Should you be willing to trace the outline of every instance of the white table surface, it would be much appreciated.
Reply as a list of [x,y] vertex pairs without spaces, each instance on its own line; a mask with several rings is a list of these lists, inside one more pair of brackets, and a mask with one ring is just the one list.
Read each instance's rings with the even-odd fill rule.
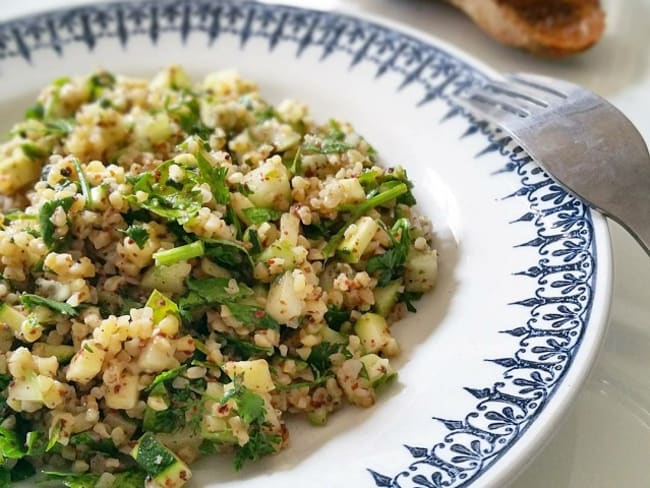
[[[601,352],[589,379],[559,430],[531,464],[512,484],[512,488],[633,488],[650,486],[650,324],[650,260],[636,243],[618,225],[611,223],[615,268],[615,278],[609,330]],[[606,97],[626,113],[650,142],[650,0],[603,0],[607,16],[607,30],[601,42],[587,54],[564,60],[544,60],[494,43],[459,12],[438,0],[284,0],[288,3],[383,16],[427,32],[455,45],[501,71],[532,71],[563,78],[579,83]],[[0,0],[0,20],[60,6],[85,4],[88,0]]]

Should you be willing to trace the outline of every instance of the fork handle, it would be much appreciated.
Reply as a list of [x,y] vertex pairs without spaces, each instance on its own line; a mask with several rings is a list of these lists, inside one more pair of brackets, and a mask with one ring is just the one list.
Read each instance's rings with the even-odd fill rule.
[[637,241],[650,257],[650,220],[637,226],[627,225],[623,224],[623,226]]
[[[624,212],[621,208],[621,212],[617,215],[605,213],[610,217],[617,222],[630,233],[650,257],[650,193],[645,192],[639,199],[630,198]],[[636,206],[632,207],[628,205],[637,199]]]

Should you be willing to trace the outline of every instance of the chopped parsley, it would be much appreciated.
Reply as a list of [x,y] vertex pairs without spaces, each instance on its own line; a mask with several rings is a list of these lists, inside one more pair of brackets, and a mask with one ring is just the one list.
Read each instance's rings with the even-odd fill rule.
[[327,311],[324,316],[325,320],[329,327],[334,330],[339,331],[341,327],[345,322],[350,320],[350,311],[344,309],[340,309],[336,307],[329,305]]
[[[403,268],[408,256],[411,246],[411,240],[409,228],[410,225],[407,219],[401,217],[394,225],[390,233],[391,238],[393,243],[393,247],[387,250],[384,254],[373,256],[368,260],[366,270],[370,273],[378,273],[378,286],[382,287],[387,285],[392,280],[403,275]],[[394,236],[399,233],[399,240]]]
[[148,232],[144,226],[136,225],[131,225],[123,232],[136,243],[139,248],[143,249],[145,245],[149,238]]
[[267,222],[272,222],[278,220],[282,216],[283,212],[275,209],[261,208],[252,207],[242,210],[248,220],[253,224],[261,224]]
[[69,240],[68,236],[62,237],[55,235],[55,226],[51,219],[57,208],[62,208],[64,212],[68,212],[74,202],[74,197],[65,197],[65,198],[46,201],[40,208],[38,220],[41,234],[44,242],[50,250],[59,250],[65,246]]
[[301,148],[302,152],[310,153],[331,154],[342,153],[352,148],[353,147],[345,142],[345,134],[341,129],[339,124],[334,120],[329,120],[329,131],[321,139],[319,144],[303,144]]
[[42,306],[59,313],[74,317],[78,315],[78,310],[67,303],[45,298],[34,294],[24,294],[20,296],[21,303],[27,308],[31,309],[37,306]]

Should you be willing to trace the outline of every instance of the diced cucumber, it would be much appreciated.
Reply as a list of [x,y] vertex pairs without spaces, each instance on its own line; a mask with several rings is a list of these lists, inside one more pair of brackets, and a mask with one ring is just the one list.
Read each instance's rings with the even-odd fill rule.
[[[201,437],[220,444],[238,444],[237,436],[233,433],[232,428],[228,422],[231,417],[231,415],[225,417],[217,415],[211,415],[209,412],[215,411],[214,406],[220,402],[224,395],[224,385],[217,382],[208,382],[206,386],[205,397],[207,399],[201,424]],[[235,414],[233,410],[232,415]]]
[[343,193],[343,198],[339,204],[348,205],[352,204],[359,203],[365,200],[366,195],[363,188],[359,182],[357,178],[345,178],[338,181]]
[[437,259],[437,251],[419,251],[412,249],[405,265],[404,280],[406,291],[413,292],[424,293],[430,291],[435,285],[437,277],[438,266]]
[[268,362],[262,359],[246,361],[232,361],[226,362],[223,366],[223,370],[232,380],[236,379],[252,391],[256,393],[263,393],[271,391],[275,388],[270,372]]
[[285,213],[281,216],[280,223],[280,230],[281,238],[289,242],[292,246],[296,246],[298,242],[298,238],[300,234],[300,219],[296,215],[289,213]]
[[343,240],[337,250],[341,259],[349,263],[356,263],[360,261],[361,257],[379,229],[379,226],[372,217],[364,216],[360,218],[345,231]]
[[160,265],[153,266],[146,271],[142,279],[141,286],[146,289],[156,289],[162,292],[173,293],[183,293],[185,290],[185,279],[191,271],[191,265],[186,261],[181,261],[168,266]]
[[101,185],[99,186],[95,186],[90,188],[91,201],[87,206],[92,210],[105,210],[108,206],[108,185]]
[[296,292],[294,276],[291,271],[287,271],[272,283],[269,290],[265,309],[268,314],[279,323],[285,324],[298,317],[302,314],[304,306],[304,301],[300,295]]
[[396,374],[393,370],[388,359],[386,358],[382,358],[375,354],[366,354],[360,358],[372,387],[377,388],[394,378]]
[[245,223],[248,227],[252,223],[243,210],[254,207],[254,204],[247,197],[242,194],[238,192],[232,192],[230,198],[230,203],[235,212],[241,221]]
[[41,324],[54,324],[58,316],[56,312],[51,309],[44,306],[35,306],[32,310],[28,317],[28,318],[33,317],[32,321],[33,320]]
[[312,425],[319,426],[326,425],[328,417],[328,412],[322,408],[308,413],[307,417],[309,421]]
[[281,153],[286,151],[299,143],[301,139],[301,135],[294,130],[290,125],[281,123],[274,119],[265,121],[262,123],[249,129],[252,139],[261,143],[267,143],[273,145],[277,153]]
[[171,300],[163,294],[158,291],[159,290],[154,289],[144,306],[149,307],[153,310],[153,320],[154,324],[158,324],[162,320],[168,315],[178,316],[178,306]]
[[136,123],[134,126],[134,137],[138,140],[148,140],[153,144],[157,144],[168,139],[172,135],[171,122],[169,116],[165,113],[159,113],[154,115],[144,114],[138,118]]
[[180,488],[191,478],[192,474],[188,466],[173,452],[166,447],[151,433],[147,431],[138,441],[130,454],[135,460],[141,468],[149,474],[154,482],[162,488]]
[[66,374],[67,381],[73,381],[84,384],[89,382],[100,372],[107,352],[97,343],[92,339],[86,339],[81,343],[81,347],[72,358]]
[[281,210],[287,210],[291,201],[291,189],[289,181],[289,174],[287,168],[283,165],[282,160],[279,156],[274,156],[263,163],[257,168],[251,171],[245,175],[242,182],[247,186],[251,193],[248,198],[256,207],[273,208]]
[[376,287],[373,291],[375,302],[374,308],[376,312],[384,317],[388,316],[397,302],[400,293],[403,289],[403,286],[400,280],[394,280],[384,287]]
[[13,307],[5,303],[0,303],[0,322],[5,324],[13,331],[17,334],[21,332],[22,324],[27,318],[26,316],[17,310]]
[[366,313],[359,318],[355,324],[355,333],[360,338],[363,349],[366,353],[375,353],[381,351],[389,342],[392,338],[390,334],[386,320],[380,315],[373,313]]
[[323,342],[326,342],[336,344],[347,344],[348,340],[346,336],[334,330],[327,326],[323,326],[320,332]]
[[177,65],[172,65],[157,73],[149,84],[150,89],[157,90],[168,88],[175,90],[190,89],[192,85],[192,81],[190,77],[183,68]]
[[74,347],[70,345],[56,345],[39,342],[32,345],[32,353],[39,357],[45,358],[54,356],[60,364],[64,364],[70,361],[75,352]]
[[27,402],[42,402],[42,394],[39,382],[39,376],[35,372],[29,371],[24,378],[15,379],[9,386],[8,394],[14,401]]
[[14,150],[7,156],[0,157],[0,193],[9,195],[14,193],[27,185],[39,179],[41,168],[40,162],[32,160],[25,155],[23,151],[18,150]]
[[257,256],[257,261],[267,264],[271,264],[273,259],[283,259],[283,270],[290,270],[296,267],[296,265],[304,261],[305,256],[299,254],[294,251],[294,247],[291,243],[284,239],[278,239]]

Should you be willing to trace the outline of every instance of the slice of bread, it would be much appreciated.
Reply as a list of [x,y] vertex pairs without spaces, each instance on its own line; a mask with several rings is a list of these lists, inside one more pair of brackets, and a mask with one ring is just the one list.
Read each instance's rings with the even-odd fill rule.
[[499,41],[514,46],[524,48],[535,53],[550,56],[564,56],[580,52],[590,47],[599,40],[605,26],[605,17],[598,0],[448,0],[461,9],[483,29]]

